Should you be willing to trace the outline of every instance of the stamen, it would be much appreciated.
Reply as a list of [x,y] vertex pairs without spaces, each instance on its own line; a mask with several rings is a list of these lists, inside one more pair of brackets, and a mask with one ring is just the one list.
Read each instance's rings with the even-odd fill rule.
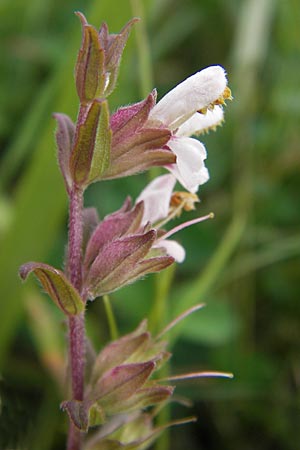
[[174,192],[172,195],[170,203],[170,207],[173,208],[178,206],[181,205],[183,210],[186,211],[190,211],[195,209],[195,203],[200,202],[200,201],[197,195],[193,193],[185,192],[179,191],[181,192]]
[[226,100],[232,100],[233,97],[232,96],[230,88],[227,85],[224,91],[220,97],[214,102],[214,105],[224,105],[226,104]]
[[231,100],[233,99],[231,91],[229,87],[227,86],[226,86],[223,92],[219,98],[218,98],[210,104],[198,110],[197,112],[201,114],[206,114],[208,110],[213,110],[214,106],[219,105],[226,105],[226,100]]
[[199,136],[204,134],[208,134],[211,131],[216,131],[218,126],[222,126],[225,121],[223,117],[219,122],[217,122],[212,125],[195,132],[195,136]]
[[176,217],[179,217],[181,213],[182,207],[182,205],[180,205],[172,210],[171,210],[166,218],[154,224],[154,228],[157,229],[161,228],[163,226]]

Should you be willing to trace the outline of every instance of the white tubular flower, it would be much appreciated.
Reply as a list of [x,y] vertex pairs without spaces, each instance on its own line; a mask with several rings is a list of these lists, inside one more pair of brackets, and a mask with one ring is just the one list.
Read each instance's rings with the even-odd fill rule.
[[[171,205],[173,196],[173,189],[177,179],[171,174],[158,177],[148,184],[138,197],[136,203],[143,201],[144,205],[144,211],[141,225],[143,226],[150,222],[157,231],[162,224],[166,223],[176,216],[172,211]],[[188,222],[186,222],[167,232],[158,233],[157,239],[152,247],[154,249],[164,249],[168,256],[172,256],[179,263],[183,262],[185,258],[185,249],[176,241],[168,239],[168,237],[188,226],[195,224],[212,217],[211,214],[207,216],[198,218]],[[179,194],[184,194],[183,197],[186,201],[186,197],[190,198],[192,203],[194,203],[198,200],[197,196],[186,193],[175,193],[174,195]],[[190,210],[195,208],[189,206],[186,210]],[[195,140],[199,145],[203,145],[201,143]],[[203,151],[205,152],[204,146]]]
[[167,217],[169,212],[170,205],[170,201],[174,187],[176,182],[176,178],[172,175],[164,175],[158,177],[151,181],[141,193],[135,202],[137,203],[143,200],[144,204],[144,211],[142,223],[145,225],[148,222],[154,223],[158,221]]
[[160,122],[172,131],[172,135],[167,145],[176,156],[176,163],[164,166],[174,174],[183,187],[193,193],[197,192],[198,188],[210,178],[204,163],[206,152],[204,145],[190,136],[200,134],[214,128],[223,122],[223,110],[221,105],[225,103],[225,100],[231,98],[231,94],[227,84],[226,74],[223,68],[219,66],[211,66],[191,76],[177,86],[162,98],[153,108],[148,119],[155,123]]
[[[135,202],[144,201],[144,212],[142,222],[143,225],[149,222],[153,224],[157,223],[159,220],[166,219],[170,210],[170,205],[173,189],[176,183],[176,179],[172,174],[160,176],[151,181],[141,193]],[[155,248],[163,248],[169,256],[173,257],[175,261],[180,263],[184,261],[185,257],[185,250],[178,242],[171,240],[166,240],[162,238],[159,242],[152,247]]]
[[150,119],[158,120],[169,127],[172,131],[176,129],[198,111],[205,109],[214,104],[223,94],[227,85],[226,75],[224,69],[220,66],[212,66],[200,71],[186,79],[167,94],[155,105],[150,114]]

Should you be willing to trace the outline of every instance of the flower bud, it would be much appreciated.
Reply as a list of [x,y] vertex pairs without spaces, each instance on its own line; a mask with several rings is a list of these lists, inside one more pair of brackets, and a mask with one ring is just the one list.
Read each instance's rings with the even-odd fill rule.
[[83,14],[76,12],[81,21],[82,25],[82,44],[79,51],[75,71],[75,77],[77,92],[81,102],[86,103],[102,96],[105,86],[105,71],[104,62],[105,58],[104,54],[104,50],[101,46],[97,30],[92,26],[88,24]]
[[105,66],[106,82],[104,95],[107,96],[114,90],[116,83],[120,65],[122,55],[130,33],[131,29],[135,23],[140,20],[137,18],[133,18],[126,24],[118,34],[109,34],[107,23],[103,23],[99,31],[99,39],[104,50],[105,58]]
[[102,25],[99,32],[91,25],[87,21],[85,17],[81,12],[76,13],[80,20],[82,25],[82,43],[78,55],[75,71],[76,86],[78,95],[82,104],[88,103],[96,99],[107,97],[113,90],[116,84],[122,54],[128,38],[131,29],[133,25],[138,19],[133,19],[127,23],[120,33],[116,34],[109,34],[108,27],[105,23]]

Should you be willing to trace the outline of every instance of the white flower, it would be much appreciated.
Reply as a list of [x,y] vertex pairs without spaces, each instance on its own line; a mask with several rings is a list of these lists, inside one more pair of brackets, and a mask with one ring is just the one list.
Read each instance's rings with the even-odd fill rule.
[[[141,193],[135,202],[144,201],[144,211],[142,223],[144,225],[149,222],[153,224],[158,221],[167,217],[169,213],[171,198],[176,181],[176,179],[172,174],[160,176],[151,181]],[[162,239],[152,248],[164,248],[169,256],[172,256],[177,262],[181,263],[185,258],[185,250],[180,244],[175,241]]]
[[136,200],[136,203],[143,201],[144,203],[144,211],[142,223],[144,225],[148,222],[154,223],[158,221],[167,217],[169,212],[170,205],[170,201],[174,187],[176,182],[176,178],[171,175],[164,175],[156,178],[147,185]]
[[221,66],[211,66],[202,70],[191,76],[178,85],[167,94],[155,105],[150,114],[150,119],[158,120],[173,130],[177,128],[187,120],[195,113],[212,105],[215,101],[221,97],[226,87],[227,83],[225,72]]
[[[154,224],[154,228],[159,229],[159,224],[156,225],[158,221],[163,221],[163,223],[167,223],[174,215],[170,214],[170,207],[173,190],[177,179],[171,174],[158,177],[148,184],[138,197],[136,203],[143,201],[144,203],[144,212],[142,220],[142,224],[143,226],[149,223]],[[158,237],[152,248],[162,248],[179,263],[183,262],[185,258],[185,250],[177,241],[166,239],[170,236],[184,228],[212,217],[211,214],[207,216],[198,218],[188,222],[186,222]],[[193,198],[193,202],[198,201]]]
[[149,117],[149,121],[160,122],[171,130],[173,134],[167,145],[175,153],[177,160],[175,164],[171,164],[165,167],[172,172],[183,186],[192,193],[196,192],[201,184],[205,183],[209,179],[209,175],[204,163],[206,156],[206,152],[204,146],[198,140],[188,137],[192,135],[201,133],[215,127],[223,121],[223,111],[221,106],[226,98],[230,98],[230,91],[227,87],[226,75],[224,69],[219,66],[211,66],[191,76],[177,86],[162,98],[153,108]]
[[199,186],[205,183],[209,178],[209,174],[207,169],[204,164],[204,160],[206,159],[206,151],[204,145],[196,139],[185,137],[176,137],[176,136],[169,141],[168,145],[175,154],[177,158],[176,164],[167,165],[166,168],[171,171],[185,189],[193,193],[197,192]]

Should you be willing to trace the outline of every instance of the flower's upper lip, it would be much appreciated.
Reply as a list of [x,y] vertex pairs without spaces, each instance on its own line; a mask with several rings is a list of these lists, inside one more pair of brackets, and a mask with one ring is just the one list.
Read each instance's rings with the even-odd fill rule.
[[158,120],[173,130],[177,128],[192,116],[196,112],[211,105],[221,96],[225,89],[227,84],[225,70],[220,66],[210,66],[196,73],[188,78],[178,85],[168,93],[155,105],[150,114],[150,119]]

